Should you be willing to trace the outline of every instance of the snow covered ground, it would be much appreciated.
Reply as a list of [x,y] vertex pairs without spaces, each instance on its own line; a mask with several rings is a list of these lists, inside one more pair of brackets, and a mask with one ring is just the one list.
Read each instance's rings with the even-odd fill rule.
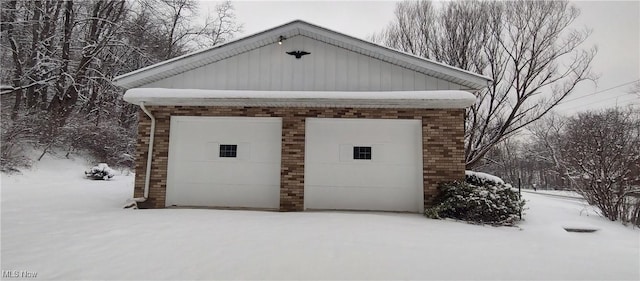
[[[290,213],[193,209],[133,210],[120,208],[132,194],[133,177],[119,175],[108,181],[91,181],[83,178],[83,171],[91,166],[80,161],[58,160],[48,157],[23,175],[1,175],[1,266],[3,271],[36,272],[38,279],[388,279],[640,279],[640,231],[599,217],[578,201],[526,193],[529,210],[519,228],[479,226],[459,222],[431,220],[417,214],[357,212],[316,212]],[[590,225],[601,229],[594,233],[568,233],[561,227],[568,224]]]
[[535,191],[531,189],[523,189],[523,191],[544,194],[556,195],[563,196],[581,198],[583,197],[575,191],[563,190],[547,190],[539,189]]

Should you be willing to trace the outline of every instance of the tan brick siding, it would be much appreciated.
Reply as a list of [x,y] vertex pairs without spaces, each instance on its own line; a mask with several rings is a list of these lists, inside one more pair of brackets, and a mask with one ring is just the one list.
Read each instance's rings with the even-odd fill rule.
[[[425,207],[429,206],[437,193],[437,183],[444,181],[464,179],[464,109],[373,109],[351,108],[285,108],[239,107],[157,106],[148,107],[156,119],[156,128],[149,195],[149,199],[139,206],[143,208],[163,208],[165,204],[170,122],[170,116],[219,116],[278,117],[283,118],[280,205],[280,211],[302,211],[304,207],[304,167],[305,117],[331,118],[405,119],[422,119],[424,197]],[[151,120],[140,109],[136,161],[136,172],[134,196],[140,198],[143,194],[150,126]]]

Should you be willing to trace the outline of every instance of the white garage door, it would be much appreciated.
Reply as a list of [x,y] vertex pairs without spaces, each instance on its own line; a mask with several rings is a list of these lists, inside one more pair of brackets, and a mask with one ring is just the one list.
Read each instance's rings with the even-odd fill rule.
[[420,120],[340,119],[307,118],[306,123],[305,189],[304,201],[305,208],[310,209],[375,210],[421,212],[423,208],[422,133]]
[[166,206],[205,206],[228,207],[279,208],[281,143],[281,134],[282,122],[280,118],[218,117],[175,117],[171,118],[166,202]]

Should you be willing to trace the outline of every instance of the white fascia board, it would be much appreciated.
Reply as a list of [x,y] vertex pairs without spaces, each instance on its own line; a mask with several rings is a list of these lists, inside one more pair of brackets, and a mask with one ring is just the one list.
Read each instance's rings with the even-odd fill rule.
[[224,90],[175,89],[153,88],[137,88],[127,90],[123,98],[127,102],[138,105],[142,103],[146,105],[162,105],[167,106],[171,105],[190,106],[242,106],[293,107],[344,107],[367,108],[465,108],[474,104],[476,97],[469,92],[452,90],[442,91],[398,91],[376,92],[338,92],[316,91],[246,91]]

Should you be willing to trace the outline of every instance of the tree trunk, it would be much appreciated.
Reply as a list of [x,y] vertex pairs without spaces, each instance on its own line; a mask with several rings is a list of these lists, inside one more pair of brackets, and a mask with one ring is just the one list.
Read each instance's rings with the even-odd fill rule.
[[60,127],[65,124],[73,106],[77,100],[78,94],[75,85],[66,86],[66,81],[69,75],[68,70],[70,55],[70,43],[73,26],[73,1],[67,1],[65,6],[64,35],[62,43],[62,66],[59,72],[60,76],[57,82],[56,89],[56,93],[49,106],[49,110],[52,117],[52,122],[55,122],[55,126]]
[[[28,62],[27,66],[29,69],[34,67],[37,63],[39,49],[40,39],[40,31],[41,11],[43,3],[38,1],[33,2],[34,7],[33,8],[34,14],[32,20],[32,28],[31,32],[32,34],[31,51]],[[37,102],[40,85],[35,85],[27,90],[27,107],[30,109],[36,107]],[[30,81],[39,81],[42,77],[39,72],[34,72],[29,75]]]
[[13,24],[16,20],[16,12],[17,2],[18,1],[14,0],[9,2],[8,6],[9,8],[7,23],[6,27],[7,31],[7,39],[9,42],[12,53],[12,57],[14,65],[13,82],[13,86],[16,90],[14,91],[15,95],[15,99],[14,104],[12,108],[10,119],[14,120],[17,118],[20,106],[22,102],[22,98],[23,92],[21,88],[21,82],[23,74],[22,63],[20,60],[20,54],[18,45],[14,36],[14,26]]

